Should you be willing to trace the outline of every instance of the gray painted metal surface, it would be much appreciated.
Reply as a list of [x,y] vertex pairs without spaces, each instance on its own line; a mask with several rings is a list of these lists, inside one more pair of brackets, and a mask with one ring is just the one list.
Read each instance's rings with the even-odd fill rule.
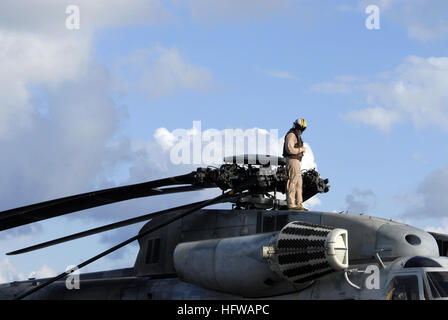
[[[259,297],[275,299],[380,299],[385,297],[385,288],[392,274],[403,271],[392,261],[414,256],[439,257],[439,249],[435,238],[425,231],[403,224],[389,220],[361,215],[342,214],[321,212],[310,212],[271,210],[201,210],[193,214],[161,229],[139,241],[140,249],[133,268],[107,274],[81,275],[80,290],[67,290],[64,281],[59,281],[29,297],[31,299],[229,299],[244,298],[259,290]],[[285,280],[275,277],[262,257],[262,246],[269,245],[270,241],[283,226],[292,221],[300,221],[348,230],[349,268],[365,269],[369,265],[378,265],[375,256],[377,252],[386,264],[386,268],[380,270],[380,290],[366,290],[364,283],[367,275],[360,272],[350,275],[351,282],[361,285],[361,290],[356,289],[344,280],[344,271],[338,271],[324,276],[304,286],[293,286]],[[218,263],[212,261],[202,270],[192,269],[180,275],[185,279],[177,278],[173,258],[177,244],[200,241],[203,250],[216,252],[216,247],[223,250],[217,257]],[[42,279],[0,285],[0,298],[9,299],[18,293],[26,291]],[[209,273],[208,282],[204,282],[202,286],[184,281],[194,272]],[[239,271],[248,275],[246,282],[232,280],[232,275]],[[161,217],[148,222],[142,229],[148,228],[166,218]],[[238,252],[238,255],[227,255],[231,252]],[[187,264],[189,260],[184,258],[182,263]],[[208,266],[215,265],[213,272]],[[232,291],[232,295],[221,291]],[[266,277],[273,281],[265,282]],[[442,266],[447,269],[448,264]]]

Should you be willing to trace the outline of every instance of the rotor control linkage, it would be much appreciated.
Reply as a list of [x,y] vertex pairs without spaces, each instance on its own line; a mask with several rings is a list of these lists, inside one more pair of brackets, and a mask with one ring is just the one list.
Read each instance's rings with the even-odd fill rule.
[[[195,174],[196,184],[206,186],[214,185],[222,190],[226,190],[234,188],[249,190],[262,194],[267,192],[278,191],[284,193],[286,189],[286,183],[288,179],[288,173],[285,165],[280,165],[275,170],[252,166],[245,167],[237,164],[225,164],[218,168],[198,168]],[[315,169],[307,170],[302,173],[303,181],[303,197],[305,201],[318,193],[324,193],[329,191],[328,179],[322,179]]]

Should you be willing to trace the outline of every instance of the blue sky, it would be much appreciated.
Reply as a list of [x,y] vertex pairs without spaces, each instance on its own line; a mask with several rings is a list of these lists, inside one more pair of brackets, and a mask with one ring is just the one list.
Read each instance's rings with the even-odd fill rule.
[[[195,120],[201,120],[202,129],[252,128],[277,129],[282,136],[297,117],[304,117],[309,125],[303,139],[311,146],[320,174],[330,179],[331,191],[309,206],[316,210],[361,213],[404,221],[418,227],[448,232],[445,193],[448,189],[447,145],[448,111],[447,5],[444,1],[400,0],[363,1],[254,0],[238,1],[170,0],[94,1],[57,1],[43,0],[31,5],[26,1],[0,4],[0,147],[3,151],[0,163],[4,170],[0,182],[0,210],[99,188],[144,181],[191,171],[193,166],[176,166],[168,162],[165,140],[155,137],[156,130],[164,127],[168,133],[179,128],[190,129]],[[21,247],[118,220],[188,202],[192,197],[179,195],[161,198],[142,199],[86,211],[9,231],[0,236],[1,254]],[[46,275],[64,270],[67,265],[79,262],[138,232],[139,225],[103,235],[98,235],[18,257],[0,257],[0,282],[26,277],[33,271]],[[137,249],[135,244],[86,268],[93,271],[133,265]],[[64,27],[67,4],[76,4],[80,10],[80,30],[68,30]],[[380,9],[380,30],[367,30],[365,8],[373,3]],[[209,191],[193,195],[198,200],[210,196]],[[17,19],[9,19],[13,11]]]

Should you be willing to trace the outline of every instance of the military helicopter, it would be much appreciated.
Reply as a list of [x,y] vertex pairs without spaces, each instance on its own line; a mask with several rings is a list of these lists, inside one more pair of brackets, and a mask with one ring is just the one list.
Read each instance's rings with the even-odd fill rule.
[[[221,167],[200,168],[188,174],[131,185],[96,191],[49,201],[0,212],[0,231],[87,209],[135,198],[199,190],[206,188],[221,188],[222,194],[214,198],[148,214],[69,235],[8,253],[10,255],[21,254],[140,222],[147,221],[138,234],[67,271],[53,278],[18,281],[0,285],[0,299],[285,299],[393,299],[448,299],[448,235],[427,232],[399,222],[363,215],[324,212],[287,210],[286,201],[278,199],[277,194],[284,193],[288,177],[285,158],[266,155],[244,155],[225,158]],[[134,241],[139,241],[139,250],[134,266],[129,268],[81,274],[77,289],[69,288],[66,281],[73,272]],[[302,172],[304,201],[319,193],[329,192],[328,179],[322,179],[317,171],[313,169]],[[232,209],[204,209],[208,206],[220,203],[232,203]]]

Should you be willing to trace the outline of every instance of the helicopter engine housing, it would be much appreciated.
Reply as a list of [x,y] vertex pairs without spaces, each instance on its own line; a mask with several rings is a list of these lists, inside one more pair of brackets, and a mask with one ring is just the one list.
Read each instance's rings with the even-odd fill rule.
[[284,294],[296,291],[308,286],[312,281],[328,273],[346,268],[348,264],[347,231],[342,229],[336,229],[297,222],[290,222],[279,232],[266,233],[246,236],[188,242],[181,243],[177,245],[173,256],[174,266],[180,279],[193,284],[213,290],[253,298]]

